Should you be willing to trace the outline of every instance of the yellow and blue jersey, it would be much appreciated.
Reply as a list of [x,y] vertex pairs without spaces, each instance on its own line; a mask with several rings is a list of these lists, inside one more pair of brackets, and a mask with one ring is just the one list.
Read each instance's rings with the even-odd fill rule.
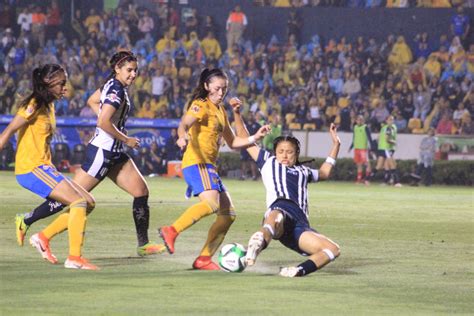
[[189,141],[184,154],[182,164],[182,168],[197,164],[211,164],[215,166],[222,141],[222,134],[225,128],[230,125],[223,105],[216,105],[207,99],[196,99],[191,104],[186,113],[186,114],[194,116],[197,120],[188,131]]
[[56,128],[56,124],[54,104],[52,103],[47,107],[37,108],[35,100],[33,98],[26,107],[21,107],[16,114],[26,119],[28,123],[21,127],[18,134],[15,169],[15,174],[23,174],[31,172],[37,167],[43,165],[52,165],[52,158],[50,144]]

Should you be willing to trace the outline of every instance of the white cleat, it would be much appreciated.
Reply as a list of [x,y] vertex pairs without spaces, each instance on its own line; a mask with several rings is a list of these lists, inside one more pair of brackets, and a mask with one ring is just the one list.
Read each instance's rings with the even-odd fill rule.
[[284,267],[280,269],[279,275],[285,277],[297,277],[301,275],[298,275],[298,274],[302,268],[300,267]]
[[248,244],[247,251],[245,258],[246,267],[247,266],[251,266],[255,264],[256,260],[256,258],[263,248],[264,242],[265,242],[263,234],[264,233],[259,231],[259,232],[254,233],[251,237]]

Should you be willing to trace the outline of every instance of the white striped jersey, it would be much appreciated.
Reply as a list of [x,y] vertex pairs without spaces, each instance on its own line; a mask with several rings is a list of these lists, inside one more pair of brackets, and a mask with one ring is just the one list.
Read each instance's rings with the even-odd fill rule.
[[[128,97],[127,91],[121,83],[121,82],[114,78],[112,78],[106,82],[101,91],[99,115],[104,104],[112,105],[116,110],[111,119],[112,123],[116,126],[119,131],[124,132],[125,130],[125,124],[128,117],[131,105],[130,101]],[[123,152],[123,143],[112,136],[97,126],[96,129],[95,134],[89,143],[97,147],[114,152]]]
[[317,182],[319,179],[319,171],[303,165],[297,165],[290,167],[284,165],[278,162],[275,156],[271,155],[268,151],[261,149],[256,163],[261,173],[263,182],[266,189],[266,204],[268,209],[277,199],[284,199],[292,201],[297,204],[307,217],[309,216],[308,205],[308,193],[307,186],[309,182]]

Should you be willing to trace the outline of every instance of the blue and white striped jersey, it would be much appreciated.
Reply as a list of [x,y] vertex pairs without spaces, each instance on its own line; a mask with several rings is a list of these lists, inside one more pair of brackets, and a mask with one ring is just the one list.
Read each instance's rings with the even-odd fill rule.
[[308,205],[308,193],[307,186],[309,182],[317,182],[319,179],[319,171],[303,165],[297,165],[290,167],[281,164],[277,161],[276,157],[266,150],[260,149],[259,155],[256,163],[261,173],[263,182],[266,189],[266,203],[268,209],[278,199],[283,199],[290,200],[297,204],[307,217],[309,216]]
[[[112,78],[106,82],[102,89],[100,99],[100,106],[99,115],[104,104],[112,105],[116,110],[111,119],[112,123],[123,133],[125,130],[125,124],[128,117],[131,105],[130,101],[128,97],[127,91],[121,83],[121,82],[114,78]],[[96,131],[94,137],[90,140],[90,144],[103,149],[114,152],[123,152],[123,146],[122,142],[116,139],[100,128],[96,126]]]

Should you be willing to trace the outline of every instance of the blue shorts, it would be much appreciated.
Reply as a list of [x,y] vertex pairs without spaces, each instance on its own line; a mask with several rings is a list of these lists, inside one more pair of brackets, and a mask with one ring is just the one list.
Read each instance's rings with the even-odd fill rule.
[[42,165],[35,168],[32,172],[24,174],[20,174],[16,175],[17,182],[22,186],[32,192],[37,194],[43,198],[47,198],[51,193],[58,183],[65,179],[65,177],[61,173],[57,171],[55,167],[50,165]]
[[297,204],[289,200],[279,199],[272,204],[269,210],[277,210],[281,212],[284,216],[284,232],[282,236],[278,239],[283,245],[303,255],[309,255],[301,250],[298,245],[299,240],[302,234],[307,231],[318,232],[311,228],[308,220],[305,213],[301,210]]
[[88,144],[86,150],[86,159],[81,168],[87,173],[93,177],[99,180],[103,180],[114,166],[126,162],[131,158],[125,153],[121,152],[113,152]]
[[216,190],[219,192],[225,192],[226,190],[218,174],[215,166],[211,164],[195,164],[182,169],[183,175],[185,180],[188,185],[188,188],[186,192],[186,197],[197,196],[204,191],[209,190]]

